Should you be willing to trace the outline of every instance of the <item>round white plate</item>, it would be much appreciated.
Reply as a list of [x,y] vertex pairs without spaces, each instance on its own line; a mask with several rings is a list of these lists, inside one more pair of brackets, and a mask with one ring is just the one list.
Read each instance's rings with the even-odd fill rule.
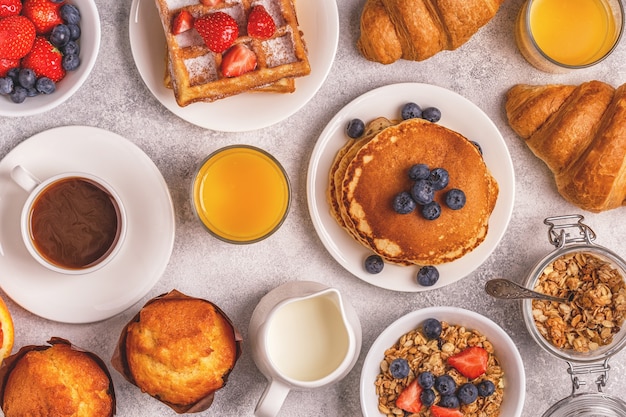
[[[514,174],[512,161],[505,142],[497,128],[484,112],[465,98],[449,90],[432,85],[413,83],[401,83],[386,86],[373,90],[357,98],[343,108],[328,124],[320,136],[312,153],[308,167],[307,190],[309,210],[315,229],[328,251],[345,269],[368,283],[391,290],[413,292],[423,291],[442,287],[457,281],[471,273],[487,259],[499,243],[510,221],[514,202]],[[363,267],[364,259],[372,252],[354,240],[345,230],[340,227],[330,213],[326,195],[329,171],[336,154],[349,138],[345,134],[345,127],[350,119],[359,118],[366,122],[380,116],[398,119],[402,105],[411,100],[423,107],[435,106],[441,110],[442,118],[438,123],[462,134],[469,139],[476,141],[481,145],[485,162],[499,185],[499,197],[489,222],[489,230],[485,241],[470,253],[455,261],[437,266],[441,276],[436,284],[430,287],[419,286],[416,281],[417,268],[386,264],[382,272],[378,274],[369,274]]]
[[[175,231],[174,209],[167,185],[155,164],[140,148],[121,136],[98,128],[81,126],[67,126],[44,131],[26,140],[14,148],[0,162],[0,242],[4,255],[0,257],[0,287],[17,303],[27,310],[46,319],[69,323],[86,323],[106,319],[126,309],[142,298],[160,278],[169,260],[173,247]],[[119,254],[101,269],[86,275],[66,275],[53,272],[40,265],[31,257],[22,241],[19,218],[27,194],[10,179],[10,171],[18,163],[41,179],[66,171],[83,171],[99,176],[112,185],[120,196],[127,211],[128,223],[127,235]]]
[[380,370],[380,364],[384,357],[385,351],[398,341],[401,336],[418,327],[426,319],[432,317],[439,320],[477,330],[485,336],[493,345],[495,354],[500,362],[503,370],[506,383],[505,392],[500,411],[500,416],[517,417],[521,415],[525,397],[525,373],[522,359],[515,344],[504,330],[491,320],[475,312],[455,307],[430,307],[409,313],[398,319],[385,329],[372,344],[363,364],[360,382],[360,394],[361,406],[364,417],[382,417],[378,409],[378,399],[375,389],[375,382]]
[[83,85],[94,67],[99,50],[101,39],[101,24],[96,4],[93,0],[71,0],[70,3],[75,5],[79,8],[81,15],[81,38],[79,39],[81,64],[77,70],[67,72],[65,78],[58,83],[53,94],[27,98],[23,103],[17,104],[12,102],[9,97],[0,96],[0,116],[18,117],[35,115],[53,109],[67,100]]
[[314,96],[325,80],[329,72],[337,50],[339,31],[338,8],[335,0],[297,0],[296,6],[300,27],[303,32],[311,68],[310,75],[296,79],[296,92],[288,94],[264,93],[246,93],[208,103],[194,103],[182,108],[177,104],[172,91],[164,86],[165,56],[165,39],[162,26],[154,0],[132,0],[129,28],[131,48],[136,65],[142,78],[154,96],[170,111],[186,121],[207,129],[230,132],[239,132],[260,129],[277,123],[289,117],[301,108]]

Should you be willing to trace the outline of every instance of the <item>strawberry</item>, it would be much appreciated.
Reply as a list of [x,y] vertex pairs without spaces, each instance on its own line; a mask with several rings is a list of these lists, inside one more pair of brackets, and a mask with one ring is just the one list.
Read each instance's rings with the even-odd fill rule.
[[38,35],[50,33],[56,25],[63,23],[63,20],[60,14],[60,9],[64,2],[54,3],[49,0],[24,0],[22,14],[31,20],[35,26]]
[[10,70],[12,69],[20,66],[20,60],[18,59],[6,59],[2,58],[1,60],[0,58],[0,77],[5,77],[9,71]]
[[447,359],[447,363],[469,379],[474,379],[483,374],[487,370],[488,356],[488,352],[484,349],[478,346],[472,346],[465,349],[457,354],[452,356]]
[[183,10],[176,15],[173,20],[171,30],[173,35],[177,35],[181,33],[185,32],[193,27],[194,21],[193,17],[189,11],[183,9]]
[[430,408],[431,414],[435,417],[463,417],[463,413],[458,409],[451,408],[447,408],[435,405],[432,405]]
[[36,37],[32,50],[22,59],[22,68],[29,68],[33,70],[38,78],[43,77],[47,77],[56,83],[64,78],[66,72],[62,65],[62,56],[61,52],[43,37]]
[[33,44],[35,37],[35,27],[25,16],[10,16],[0,20],[0,58],[11,59],[19,59],[26,55],[30,50]]
[[237,22],[229,15],[223,12],[217,12],[195,19],[194,26],[202,37],[205,43],[210,50],[217,53],[223,52],[231,46],[237,38],[239,34]]
[[248,17],[247,31],[250,36],[263,40],[272,37],[276,30],[276,25],[272,18],[262,5],[256,5],[251,10]]
[[0,0],[0,18],[16,15],[19,15],[22,9],[22,5],[21,0]]
[[206,6],[210,6],[212,7],[217,5],[221,3],[224,0],[200,0],[201,4],[205,5]]
[[235,77],[255,69],[257,64],[257,58],[255,53],[243,44],[236,44],[224,54],[221,66],[222,75],[225,77]]
[[422,404],[420,398],[422,392],[422,388],[418,384],[417,379],[414,379],[399,395],[396,400],[396,405],[397,407],[410,413],[417,413],[421,410]]

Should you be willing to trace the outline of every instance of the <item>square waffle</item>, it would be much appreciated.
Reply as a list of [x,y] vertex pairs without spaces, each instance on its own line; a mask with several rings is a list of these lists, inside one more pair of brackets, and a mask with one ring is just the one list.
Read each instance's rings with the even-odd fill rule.
[[[223,0],[215,6],[205,6],[198,0],[155,0],[163,26],[167,45],[167,72],[166,81],[173,89],[177,103],[181,106],[200,101],[213,101],[226,97],[249,91],[265,91],[286,92],[293,91],[293,78],[307,75],[311,72],[302,33],[299,29],[293,0]],[[230,78],[222,76],[220,67],[224,53],[216,53],[209,50],[199,33],[193,28],[176,36],[172,32],[172,23],[176,15],[183,9],[188,10],[195,19],[219,11],[229,14],[238,23],[239,35],[234,44],[242,43],[255,53],[257,60],[257,67],[252,71]],[[271,38],[264,40],[254,38],[247,35],[247,16],[250,9],[257,4],[263,5],[276,24],[276,31]]]

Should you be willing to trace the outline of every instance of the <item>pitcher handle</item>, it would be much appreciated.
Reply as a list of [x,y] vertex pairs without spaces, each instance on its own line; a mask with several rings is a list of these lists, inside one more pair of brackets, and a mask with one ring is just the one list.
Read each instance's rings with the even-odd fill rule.
[[276,380],[270,380],[257,404],[254,414],[257,417],[275,417],[280,410],[290,390],[288,386]]

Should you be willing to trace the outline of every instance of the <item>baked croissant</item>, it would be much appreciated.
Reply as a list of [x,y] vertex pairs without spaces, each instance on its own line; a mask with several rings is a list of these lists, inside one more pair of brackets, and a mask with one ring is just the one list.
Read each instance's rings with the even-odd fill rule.
[[422,61],[443,50],[453,50],[461,46],[479,29],[493,18],[504,0],[367,0],[361,15],[361,33],[357,46],[363,56],[369,60],[389,64],[401,58],[408,60]]
[[515,85],[506,94],[505,108],[509,124],[514,131],[525,140],[532,152],[546,163],[554,175],[558,191],[567,200],[580,208],[593,212],[600,212],[626,205],[626,83],[616,89],[601,81],[590,81],[577,86],[567,85],[547,85],[543,86]]

